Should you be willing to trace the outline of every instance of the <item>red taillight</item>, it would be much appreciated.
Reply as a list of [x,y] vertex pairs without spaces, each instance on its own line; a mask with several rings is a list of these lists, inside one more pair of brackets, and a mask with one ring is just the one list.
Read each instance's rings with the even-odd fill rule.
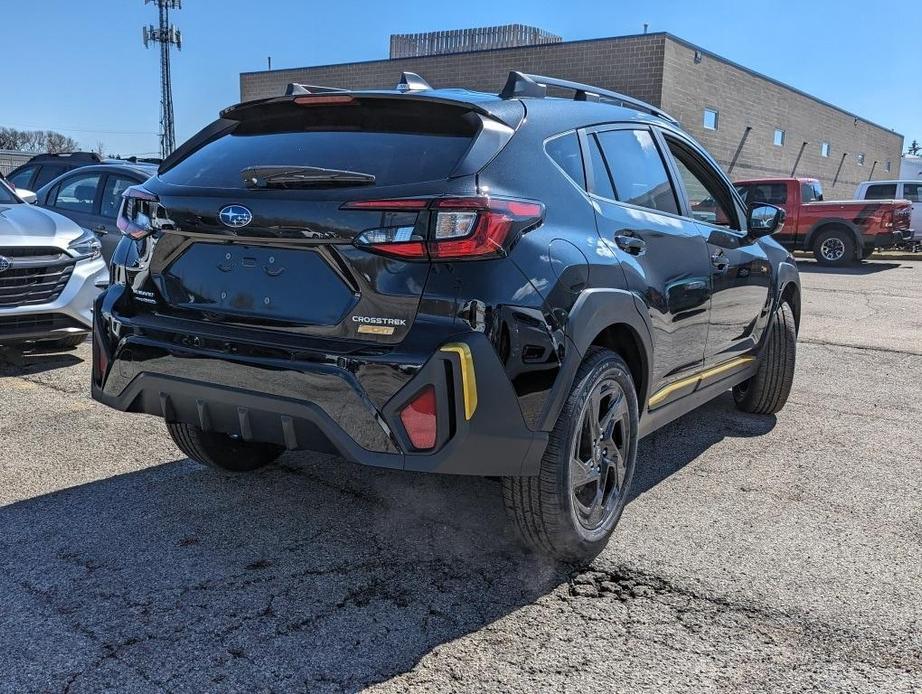
[[137,240],[147,236],[163,226],[163,222],[168,221],[160,217],[160,211],[159,198],[140,186],[133,186],[125,189],[117,220],[117,228],[125,235]]
[[356,245],[387,255],[393,255],[405,258],[431,258],[437,260],[477,259],[501,254],[507,250],[515,236],[540,224],[543,218],[544,206],[538,202],[482,197],[456,197],[452,198],[365,200],[344,203],[342,209],[390,212],[430,210],[428,235],[425,241],[416,235],[411,242],[399,234],[406,234],[406,227],[382,227],[368,230],[357,237]]
[[431,449],[436,445],[437,433],[436,397],[434,387],[430,385],[421,390],[401,411],[400,418],[404,428],[413,446],[417,449]]

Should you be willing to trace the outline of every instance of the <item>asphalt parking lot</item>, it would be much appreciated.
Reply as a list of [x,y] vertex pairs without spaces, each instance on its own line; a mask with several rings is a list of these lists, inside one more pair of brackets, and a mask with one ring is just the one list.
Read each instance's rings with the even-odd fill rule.
[[506,533],[498,483],[487,480],[433,477],[363,468],[326,456],[288,453],[277,467],[248,476],[222,475],[182,459],[157,419],[111,412],[88,399],[89,349],[5,360],[0,374],[0,691],[328,691],[355,690],[765,691],[919,692],[922,679],[922,262],[872,261],[850,271],[829,271],[802,261],[804,303],[796,379],[788,407],[775,418],[738,413],[728,394],[641,442],[634,494],[612,543],[589,570],[574,573],[521,552]]

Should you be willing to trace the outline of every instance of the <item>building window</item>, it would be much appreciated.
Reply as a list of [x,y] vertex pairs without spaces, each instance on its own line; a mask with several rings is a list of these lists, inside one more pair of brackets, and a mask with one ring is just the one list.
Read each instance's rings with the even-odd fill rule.
[[820,147],[820,153],[822,157],[829,157],[830,153],[830,146],[828,142],[821,142]]
[[885,171],[889,173],[891,170],[891,161],[889,160],[887,160],[885,166]]
[[718,130],[718,122],[719,112],[715,109],[705,108],[703,116],[703,128],[710,130]]
[[857,157],[857,161],[859,166],[864,166],[865,160],[865,155],[862,151],[862,153],[858,153]]
[[780,147],[784,145],[785,137],[785,131],[781,129],[775,129],[774,134],[773,144]]

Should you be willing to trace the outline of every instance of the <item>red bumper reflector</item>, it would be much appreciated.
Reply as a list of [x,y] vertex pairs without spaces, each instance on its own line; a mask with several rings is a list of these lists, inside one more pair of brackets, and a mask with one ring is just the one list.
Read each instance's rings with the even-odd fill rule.
[[414,447],[418,449],[430,449],[435,446],[437,434],[436,399],[434,387],[429,385],[419,392],[404,408],[400,414],[401,421]]

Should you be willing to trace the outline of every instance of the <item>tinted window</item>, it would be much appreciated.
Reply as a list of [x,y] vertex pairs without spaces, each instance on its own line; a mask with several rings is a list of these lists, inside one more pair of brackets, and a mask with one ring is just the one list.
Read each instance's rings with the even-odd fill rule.
[[615,197],[619,201],[674,214],[678,213],[676,198],[661,156],[650,133],[644,130],[613,130],[597,134],[613,180]]
[[478,124],[466,110],[432,104],[396,103],[391,100],[334,107],[302,106],[284,103],[263,117],[245,119],[231,131],[202,146],[161,175],[162,180],[173,184],[222,188],[243,188],[242,170],[251,166],[287,165],[320,167],[374,174],[377,186],[446,179],[470,146]]
[[592,170],[592,192],[602,197],[610,199],[615,199],[615,195],[607,165],[601,151],[598,141],[594,135],[589,135],[589,158]]
[[582,160],[578,138],[575,132],[552,139],[546,143],[546,152],[568,176],[581,187],[585,188],[585,181]]
[[877,184],[868,186],[865,193],[865,199],[870,200],[884,200],[895,199],[897,195],[897,184]]
[[16,173],[8,177],[9,182],[13,184],[15,187],[20,188],[28,189],[32,177],[37,167],[35,166],[27,166]]
[[737,189],[744,201],[748,203],[759,202],[782,206],[787,203],[787,185],[782,183],[759,183],[755,184],[737,185]]
[[55,178],[67,171],[67,168],[63,166],[53,165],[42,165],[39,170],[39,172],[33,185],[36,190],[42,187]]
[[803,183],[801,187],[802,202],[805,203],[823,200],[823,196],[822,189],[819,183]]
[[904,198],[916,203],[922,202],[922,184],[910,184],[908,183],[904,185]]
[[670,150],[673,155],[687,195],[691,214],[697,220],[717,225],[739,229],[736,219],[735,207],[732,201],[732,195],[721,182],[711,166],[685,146],[667,138]]
[[97,188],[100,182],[101,174],[97,173],[76,175],[66,180],[62,181],[52,206],[59,209],[85,213],[92,213]]
[[103,217],[116,218],[121,202],[122,195],[127,188],[138,183],[134,180],[122,176],[110,175],[107,180],[103,193],[101,202],[100,213]]

